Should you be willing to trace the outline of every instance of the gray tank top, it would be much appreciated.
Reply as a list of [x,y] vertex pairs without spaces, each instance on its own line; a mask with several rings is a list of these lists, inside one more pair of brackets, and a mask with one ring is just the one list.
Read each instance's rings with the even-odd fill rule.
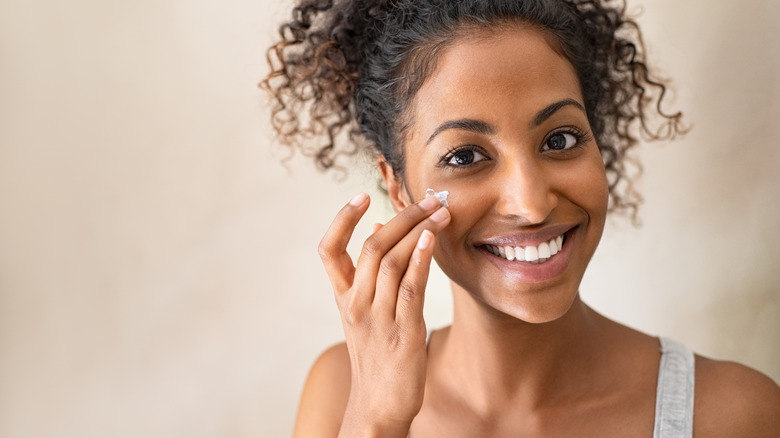
[[655,423],[653,438],[692,438],[693,420],[695,370],[693,353],[680,343],[660,336],[661,350],[662,354],[660,363],[656,396]]
[[[661,353],[656,394],[655,420],[653,438],[691,438],[693,425],[694,383],[695,373],[693,353],[683,345],[673,340],[659,336]],[[428,330],[428,342],[433,330]]]

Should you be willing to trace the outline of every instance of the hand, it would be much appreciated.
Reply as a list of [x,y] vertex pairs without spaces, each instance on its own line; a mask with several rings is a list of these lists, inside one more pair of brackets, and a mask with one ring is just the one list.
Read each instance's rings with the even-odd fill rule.
[[449,211],[434,198],[427,198],[406,208],[384,226],[378,226],[364,244],[356,267],[345,249],[357,224],[368,208],[368,195],[359,194],[339,212],[320,244],[319,251],[332,285],[341,316],[351,363],[351,381],[350,396],[342,428],[363,433],[369,430],[387,432],[405,433],[422,406],[426,369],[426,330],[423,314],[424,294],[436,236],[450,221]]

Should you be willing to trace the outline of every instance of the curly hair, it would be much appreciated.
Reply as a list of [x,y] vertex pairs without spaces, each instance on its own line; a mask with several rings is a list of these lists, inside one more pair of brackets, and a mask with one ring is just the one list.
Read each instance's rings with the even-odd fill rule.
[[320,169],[337,168],[340,157],[368,149],[383,155],[396,174],[403,177],[404,157],[402,140],[410,122],[408,109],[415,95],[436,65],[438,55],[458,38],[476,30],[491,31],[515,23],[523,23],[541,30],[553,47],[567,58],[576,71],[583,95],[587,116],[600,150],[609,181],[610,211],[630,211],[634,219],[641,197],[633,187],[633,178],[641,172],[641,166],[628,154],[642,136],[645,140],[670,139],[683,132],[680,112],[668,114],[660,107],[668,86],[650,75],[640,30],[636,22],[626,16],[625,0],[341,0],[297,0],[291,20],[280,26],[281,40],[268,50],[267,56],[271,71],[259,85],[273,96],[272,124],[282,144],[313,158]]

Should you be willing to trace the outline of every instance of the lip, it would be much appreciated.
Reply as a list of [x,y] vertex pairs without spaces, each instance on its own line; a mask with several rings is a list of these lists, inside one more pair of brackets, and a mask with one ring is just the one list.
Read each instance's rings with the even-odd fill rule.
[[543,242],[547,242],[552,239],[562,235],[569,235],[578,226],[563,224],[565,225],[551,226],[540,230],[523,232],[481,239],[475,241],[474,246],[490,245],[497,246],[536,246]]
[[[578,227],[569,225],[548,228],[534,232],[494,237],[482,240],[475,245],[481,255],[485,257],[506,276],[523,283],[539,283],[554,280],[563,274],[568,266],[576,239],[576,231]],[[525,262],[511,261],[494,255],[487,250],[484,245],[505,246],[522,246],[537,245],[564,234],[565,243],[558,253],[545,262],[536,264]]]

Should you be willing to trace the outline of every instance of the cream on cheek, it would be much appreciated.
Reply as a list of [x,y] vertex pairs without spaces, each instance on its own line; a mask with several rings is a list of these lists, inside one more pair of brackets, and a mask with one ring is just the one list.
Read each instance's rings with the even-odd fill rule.
[[439,202],[442,207],[449,207],[448,201],[449,191],[436,191],[431,188],[426,189],[425,198],[431,197],[435,197]]
[[440,175],[429,175],[424,182],[425,197],[435,197],[440,201],[441,205],[449,210],[451,217],[451,222],[441,233],[440,240],[445,246],[454,245],[464,239],[470,228],[484,212],[486,198],[482,185],[468,178],[454,178],[450,176],[444,177]]

